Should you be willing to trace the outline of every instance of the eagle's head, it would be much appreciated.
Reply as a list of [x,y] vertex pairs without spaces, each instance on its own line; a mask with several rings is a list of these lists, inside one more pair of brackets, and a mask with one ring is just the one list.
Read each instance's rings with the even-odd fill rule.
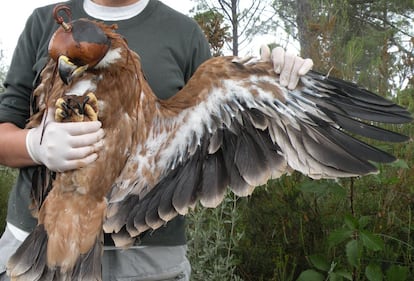
[[[68,23],[64,22],[62,17],[58,16],[59,11],[65,11],[70,19],[70,11],[68,7],[63,5],[57,5],[54,10],[54,16],[57,23],[61,25],[56,31],[50,41],[49,46],[49,55],[58,65],[58,69],[60,77],[65,84],[69,84],[74,78],[79,76],[87,70],[96,67],[107,54],[111,46],[111,39],[106,30],[109,26],[100,25],[96,22],[84,19],[73,20]],[[116,26],[111,26],[110,29],[116,29]]]

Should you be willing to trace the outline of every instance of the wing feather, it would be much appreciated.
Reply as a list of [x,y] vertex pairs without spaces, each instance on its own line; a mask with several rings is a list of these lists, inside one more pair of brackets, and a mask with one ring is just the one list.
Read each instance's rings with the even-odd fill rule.
[[345,130],[358,135],[378,140],[382,141],[395,142],[402,142],[410,140],[407,136],[371,125],[362,121],[354,119],[342,114],[333,112],[326,111],[324,112],[333,119],[339,126]]
[[160,204],[162,193],[160,192],[156,192],[150,199],[149,197],[147,208],[146,206],[145,219],[145,224],[149,226],[152,229],[156,229],[160,227],[165,224],[165,221],[161,219],[159,215],[158,216],[158,211]]
[[[126,173],[120,176],[112,191],[114,198],[109,197],[109,208],[108,229],[114,232],[127,231],[131,237],[144,231],[158,228],[179,214],[184,215],[199,201],[205,207],[215,207],[222,201],[227,187],[240,196],[249,196],[255,187],[266,182],[270,178],[275,178],[295,170],[316,179],[358,176],[378,172],[372,162],[387,163],[396,160],[393,156],[357,138],[359,136],[385,141],[400,142],[409,138],[381,127],[377,123],[404,123],[412,121],[410,113],[401,107],[354,84],[312,72],[304,76],[296,89],[290,90],[279,86],[277,77],[268,63],[248,60],[233,62],[234,58],[217,58],[200,68],[184,89],[169,101],[159,104],[160,111],[153,113],[157,116],[145,145],[129,158]],[[172,115],[170,108],[175,104],[184,102],[189,104]],[[142,172],[144,166],[153,172],[151,179]],[[168,116],[163,116],[162,107],[168,108]],[[137,166],[132,176],[130,171],[133,164]],[[156,151],[150,155],[142,151]]]
[[147,193],[146,198],[138,200],[137,201],[138,204],[131,210],[130,210],[128,215],[129,217],[128,222],[133,222],[128,224],[129,228],[129,232],[132,233],[131,230],[136,231],[139,233],[141,233],[151,228],[146,222],[146,215],[150,201],[151,198],[155,196],[157,192],[152,192],[148,194]]
[[253,190],[253,187],[247,183],[240,173],[236,165],[234,160],[235,154],[238,138],[239,137],[230,130],[222,130],[223,140],[223,144],[222,149],[227,152],[223,155],[225,165],[228,171],[229,179],[229,187],[236,195],[241,196],[247,196],[251,194]]
[[203,163],[203,167],[201,175],[201,186],[200,201],[203,206],[208,207],[216,207],[223,200],[225,195],[225,191],[229,183],[229,179],[227,173],[227,171],[224,166],[222,151],[221,150],[216,153],[207,155],[204,159]]
[[[185,164],[184,169],[185,173],[180,173],[180,180],[175,187],[172,197],[164,197],[164,201],[171,201],[174,208],[180,215],[184,215],[188,213],[188,208],[194,206],[199,193],[201,188],[200,177],[202,166],[201,152],[199,148],[192,158],[188,160]],[[160,212],[163,210],[161,208]]]

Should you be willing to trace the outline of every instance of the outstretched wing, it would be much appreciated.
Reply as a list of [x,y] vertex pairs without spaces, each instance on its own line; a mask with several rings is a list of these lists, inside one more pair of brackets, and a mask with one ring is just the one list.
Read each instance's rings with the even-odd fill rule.
[[[131,156],[123,172],[113,187],[110,196],[105,232],[118,233],[118,237],[133,237],[148,229],[156,229],[179,214],[183,215],[199,200],[205,207],[215,207],[222,201],[227,187],[240,196],[246,196],[252,193],[254,187],[264,183],[270,178],[276,178],[292,170],[296,170],[315,179],[359,176],[377,172],[376,168],[371,162],[387,163],[396,160],[393,156],[353,137],[360,136],[390,142],[400,142],[408,140],[406,136],[378,127],[376,123],[403,123],[411,121],[410,113],[401,107],[354,84],[322,75],[313,71],[302,77],[300,85],[294,90],[281,87],[270,63],[221,57],[213,59],[201,66],[185,88],[169,101],[159,103],[146,143]],[[185,110],[174,112],[176,106],[184,103]]]

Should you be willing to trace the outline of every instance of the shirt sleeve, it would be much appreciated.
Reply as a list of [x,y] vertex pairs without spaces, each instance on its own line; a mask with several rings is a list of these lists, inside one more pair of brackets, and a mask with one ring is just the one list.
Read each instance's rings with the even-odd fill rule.
[[46,62],[46,58],[42,59],[38,57],[39,53],[39,25],[36,15],[32,14],[27,21],[24,29],[20,36],[14,52],[10,67],[6,76],[4,84],[5,89],[4,93],[0,94],[0,123],[8,122],[12,123],[21,128],[24,127],[30,115],[30,97],[41,70],[44,66]]
[[189,46],[194,46],[192,49],[192,54],[188,55],[191,59],[185,72],[185,83],[189,82],[188,81],[200,65],[211,57],[211,53],[210,51],[208,42],[202,30],[197,24],[194,29],[193,34],[191,37],[193,42]]

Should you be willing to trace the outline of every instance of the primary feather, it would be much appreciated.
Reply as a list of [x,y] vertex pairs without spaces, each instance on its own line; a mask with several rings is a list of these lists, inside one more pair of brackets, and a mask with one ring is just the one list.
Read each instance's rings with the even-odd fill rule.
[[[102,232],[111,233],[117,246],[126,247],[141,233],[149,229],[157,229],[179,214],[184,215],[199,201],[206,207],[215,207],[222,201],[227,187],[240,196],[251,195],[255,186],[295,170],[315,179],[360,176],[378,172],[372,162],[387,163],[396,160],[393,156],[357,139],[357,135],[383,141],[398,142],[407,141],[408,137],[376,126],[377,123],[404,123],[412,121],[411,115],[403,108],[354,84],[312,71],[303,77],[295,90],[289,90],[281,86],[270,62],[232,57],[215,57],[202,64],[188,83],[179,93],[167,100],[160,100],[155,96],[143,76],[139,56],[128,48],[126,43],[112,28],[99,23],[83,20],[94,25],[105,34],[109,41],[97,40],[109,48],[102,59],[83,73],[72,77],[67,85],[59,77],[56,70],[58,58],[52,58],[42,73],[42,83],[35,91],[39,112],[32,117],[30,126],[43,126],[40,121],[45,111],[53,107],[60,98],[66,101],[74,94],[80,98],[75,104],[88,104],[81,101],[91,92],[96,96],[98,117],[106,131],[105,149],[99,152],[99,159],[89,166],[73,171],[56,174],[56,178],[45,177],[44,171],[38,179],[43,179],[47,186],[38,186],[39,225],[9,262],[8,271],[13,280],[100,280],[100,261]],[[56,41],[51,42],[50,48],[71,48]],[[73,62],[89,63],[82,57],[68,57]],[[45,200],[42,192],[51,190]],[[29,251],[34,258],[27,259]]]

